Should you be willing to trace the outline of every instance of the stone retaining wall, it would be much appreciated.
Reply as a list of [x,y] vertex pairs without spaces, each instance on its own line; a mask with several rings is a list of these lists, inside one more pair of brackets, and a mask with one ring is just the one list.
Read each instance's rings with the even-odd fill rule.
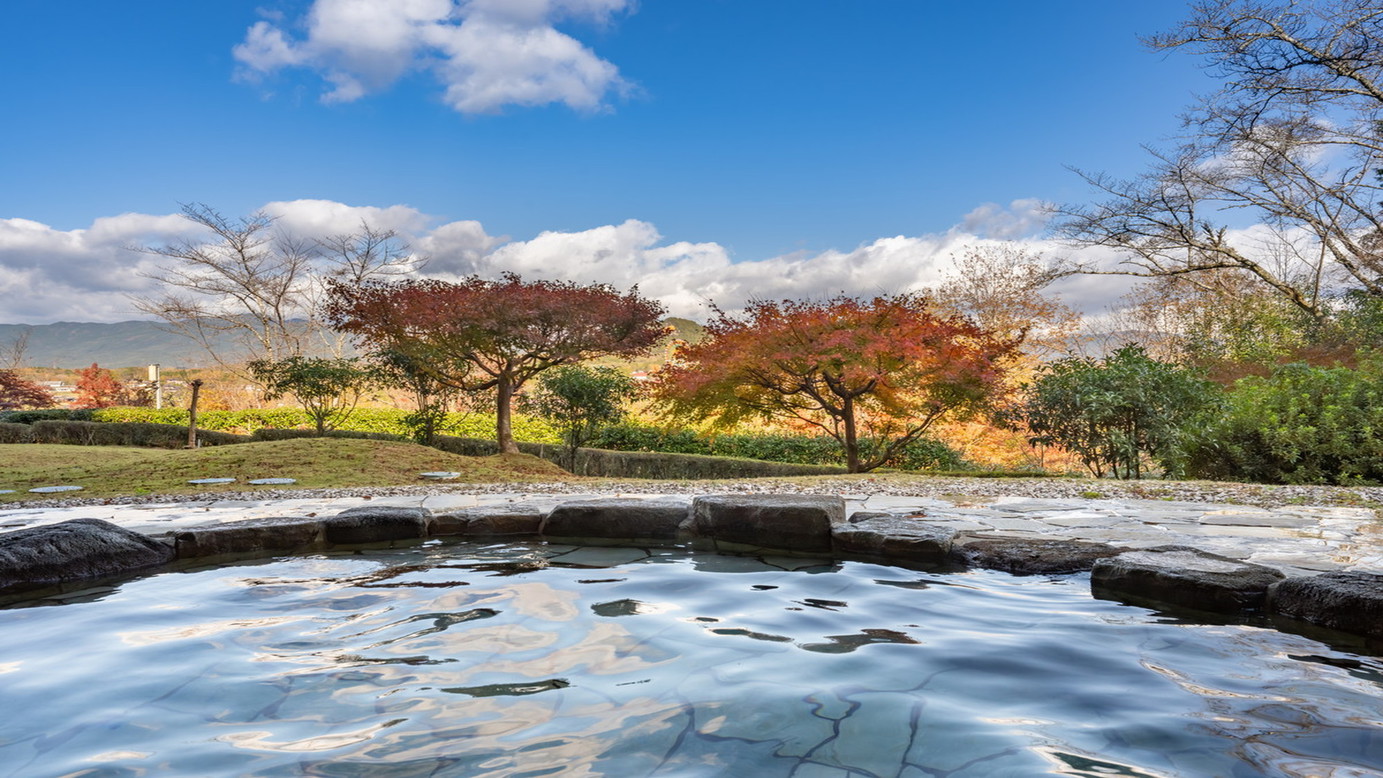
[[549,510],[518,504],[437,513],[422,507],[359,506],[328,517],[283,517],[196,527],[157,537],[140,535],[99,520],[85,519],[0,534],[0,595],[154,570],[175,560],[301,552],[332,547],[449,537],[480,538],[527,536],[636,545],[684,543],[694,547],[733,552],[766,550],[870,557],[921,565],[953,564],[1002,570],[1017,574],[1060,574],[1091,571],[1093,589],[1102,596],[1156,601],[1220,613],[1266,612],[1383,640],[1383,574],[1356,573],[1287,577],[1281,571],[1179,545],[1136,549],[1100,542],[1018,537],[997,532],[965,531],[881,512],[858,512],[846,518],[844,500],[835,496],[734,494],[690,497],[581,499],[562,503]]

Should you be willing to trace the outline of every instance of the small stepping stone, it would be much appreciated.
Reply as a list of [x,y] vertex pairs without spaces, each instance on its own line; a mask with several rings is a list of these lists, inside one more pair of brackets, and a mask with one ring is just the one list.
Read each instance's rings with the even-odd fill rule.
[[27,490],[32,493],[56,493],[82,490],[85,487],[73,485],[63,485],[59,486],[38,487]]
[[236,478],[226,477],[219,477],[215,478],[209,478],[193,479],[188,481],[188,484],[205,485],[231,483],[236,481]]
[[283,485],[296,483],[296,479],[292,478],[261,478],[259,479],[253,479],[248,481],[249,484],[258,485]]
[[432,472],[424,472],[419,475],[424,479],[437,480],[447,480],[454,479],[460,476],[460,472],[444,471],[436,471]]
[[0,494],[11,494],[16,492],[16,490],[10,489],[0,489]]

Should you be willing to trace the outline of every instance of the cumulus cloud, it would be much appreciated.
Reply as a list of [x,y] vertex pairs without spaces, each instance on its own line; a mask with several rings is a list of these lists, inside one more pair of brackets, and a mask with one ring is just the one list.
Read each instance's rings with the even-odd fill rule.
[[1052,217],[1050,204],[1035,198],[1013,200],[1007,207],[994,203],[985,203],[966,214],[957,228],[963,232],[996,240],[1015,240],[1032,237],[1043,232]]
[[[953,257],[995,241],[967,229],[968,221],[936,234],[883,237],[848,251],[799,252],[755,261],[733,261],[724,246],[715,242],[668,241],[650,222],[634,220],[572,232],[547,231],[521,241],[489,234],[479,221],[461,220],[440,223],[412,206],[353,206],[323,199],[268,202],[262,209],[285,231],[307,239],[352,233],[364,222],[377,229],[393,229],[420,254],[430,258],[420,274],[451,280],[474,274],[492,278],[511,271],[530,279],[563,279],[586,283],[607,283],[624,290],[636,284],[642,293],[663,303],[673,315],[705,319],[712,303],[732,312],[752,299],[821,298],[841,293],[860,296],[925,289],[942,281],[953,267]],[[126,246],[164,243],[199,234],[181,215],[124,214],[96,219],[89,228],[64,231],[25,219],[0,219],[0,323],[46,323],[60,320],[116,321],[140,317],[128,298],[157,291],[144,275],[154,269],[159,258],[128,250]],[[1099,313],[1128,289],[1128,279],[1106,276],[1074,276],[1053,287],[1069,305],[1087,313]],[[1032,237],[1019,241],[1026,248],[1060,255],[1062,248]],[[1113,256],[1093,255],[1083,258],[1099,265],[1113,262]]]
[[90,228],[65,231],[26,219],[0,219],[0,321],[7,323],[47,323],[55,321],[114,321],[136,317],[127,295],[152,290],[152,283],[140,274],[152,268],[149,257],[122,248],[129,240],[152,235],[167,238],[190,233],[190,225],[179,216],[159,217],[135,214],[99,218]]
[[602,23],[630,6],[630,0],[394,0],[384,3],[367,0],[315,0],[302,23],[304,35],[294,38],[279,21],[262,20],[252,25],[232,53],[240,65],[237,76],[253,82],[286,68],[305,67],[316,71],[331,87],[322,96],[324,102],[350,102],[384,89],[412,70],[427,70],[443,85],[443,101],[462,113],[491,113],[509,105],[534,106],[560,102],[578,110],[595,110],[604,105],[607,94],[628,88],[615,66],[554,25],[567,18]]
[[429,217],[411,206],[395,205],[382,208],[371,206],[352,206],[333,201],[313,199],[302,199],[291,201],[276,201],[268,203],[261,209],[263,213],[275,219],[277,226],[288,233],[306,238],[323,238],[357,232],[364,223],[377,230],[393,230],[402,235],[415,235],[421,233],[430,221]]

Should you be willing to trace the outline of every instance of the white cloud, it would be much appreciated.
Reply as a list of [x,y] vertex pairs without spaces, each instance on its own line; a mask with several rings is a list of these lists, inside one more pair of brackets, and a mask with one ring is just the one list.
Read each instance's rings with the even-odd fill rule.
[[1033,237],[1043,232],[1053,215],[1049,204],[1036,198],[1026,198],[1012,201],[1007,207],[994,203],[985,203],[966,214],[958,228],[964,232],[982,237],[1000,240],[1014,240]]
[[307,67],[317,71],[331,88],[323,94],[323,102],[349,102],[385,89],[411,70],[430,70],[444,88],[444,102],[462,113],[489,113],[510,105],[535,106],[558,102],[583,111],[601,108],[609,92],[627,88],[616,67],[553,25],[562,18],[604,22],[630,5],[629,0],[395,0],[385,3],[368,0],[315,0],[304,21],[305,36],[293,39],[280,25],[261,20],[248,29],[244,41],[232,50],[242,78],[254,81],[288,67]]
[[[393,229],[419,253],[432,258],[421,273],[450,280],[473,274],[494,278],[509,270],[529,279],[565,279],[584,283],[601,282],[625,289],[637,284],[642,293],[663,303],[671,314],[706,319],[711,301],[731,312],[751,299],[823,298],[842,293],[861,296],[919,290],[937,283],[952,267],[952,257],[968,248],[993,242],[966,230],[964,224],[934,235],[883,237],[849,251],[801,252],[754,261],[733,261],[719,242],[666,241],[653,224],[637,220],[572,232],[547,231],[524,241],[488,234],[481,222],[466,220],[438,223],[412,206],[353,206],[324,199],[268,202],[262,209],[286,231],[307,238],[353,233],[364,221],[377,228]],[[63,231],[25,219],[0,219],[0,323],[43,323],[61,320],[116,321],[139,317],[128,296],[156,291],[142,274],[155,268],[157,257],[126,250],[124,246],[162,243],[196,234],[180,215],[123,214],[96,219],[88,229]],[[1090,314],[1103,310],[1129,286],[1126,278],[1078,275],[1053,287],[1070,305]],[[1028,249],[1061,253],[1059,246],[1031,238],[1020,241]],[[1090,256],[1108,263],[1113,255]]]
[[276,220],[276,225],[287,233],[308,238],[323,238],[357,232],[365,222],[377,230],[393,230],[402,235],[415,235],[422,232],[431,219],[416,209],[405,205],[395,205],[382,208],[370,206],[350,206],[339,202],[315,199],[301,199],[292,201],[275,201],[267,204],[260,210]]

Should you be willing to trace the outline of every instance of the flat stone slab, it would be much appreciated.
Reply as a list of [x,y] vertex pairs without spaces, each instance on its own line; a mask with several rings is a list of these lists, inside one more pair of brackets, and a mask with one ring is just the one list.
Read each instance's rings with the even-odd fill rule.
[[835,549],[841,551],[925,563],[937,563],[945,561],[950,553],[954,531],[941,526],[920,523],[916,520],[869,512],[858,512],[851,516],[849,522],[833,526],[832,534]]
[[202,557],[215,555],[260,552],[283,552],[320,545],[325,539],[325,521],[313,518],[292,517],[280,518],[254,519],[186,530],[174,533],[178,558]]
[[829,551],[832,547],[832,528],[845,522],[845,502],[841,497],[791,494],[769,495],[731,495],[696,496],[692,504],[692,530],[698,536],[731,543],[756,547],[806,551]]
[[475,536],[479,537],[521,535],[538,535],[548,510],[534,504],[511,503],[502,505],[468,507],[435,513],[429,521],[428,532],[429,536]]
[[99,519],[76,519],[61,523],[0,534],[0,592],[14,591],[130,573],[166,564],[174,559],[174,549],[170,545]]
[[345,510],[323,521],[326,541],[333,544],[360,544],[422,538],[427,536],[429,521],[432,515],[430,510],[418,507],[379,505],[364,505]]
[[676,537],[681,526],[686,523],[690,513],[690,501],[684,498],[648,499],[614,497],[564,502],[553,508],[542,524],[541,534],[551,537],[588,538],[669,539]]
[[1354,572],[1335,572],[1309,577],[1289,578],[1269,588],[1268,599],[1269,607],[1273,612],[1322,626],[1376,638],[1383,638],[1383,575]]
[[1125,550],[1107,544],[1065,539],[1023,536],[998,533],[966,533],[955,537],[951,545],[951,556],[966,564],[1023,575],[1076,573],[1090,570],[1097,561],[1118,555]]
[[1097,561],[1092,568],[1092,587],[1204,610],[1231,613],[1261,608],[1265,603],[1268,587],[1284,578],[1281,571],[1184,546],[1165,546],[1146,550],[1132,551]]

